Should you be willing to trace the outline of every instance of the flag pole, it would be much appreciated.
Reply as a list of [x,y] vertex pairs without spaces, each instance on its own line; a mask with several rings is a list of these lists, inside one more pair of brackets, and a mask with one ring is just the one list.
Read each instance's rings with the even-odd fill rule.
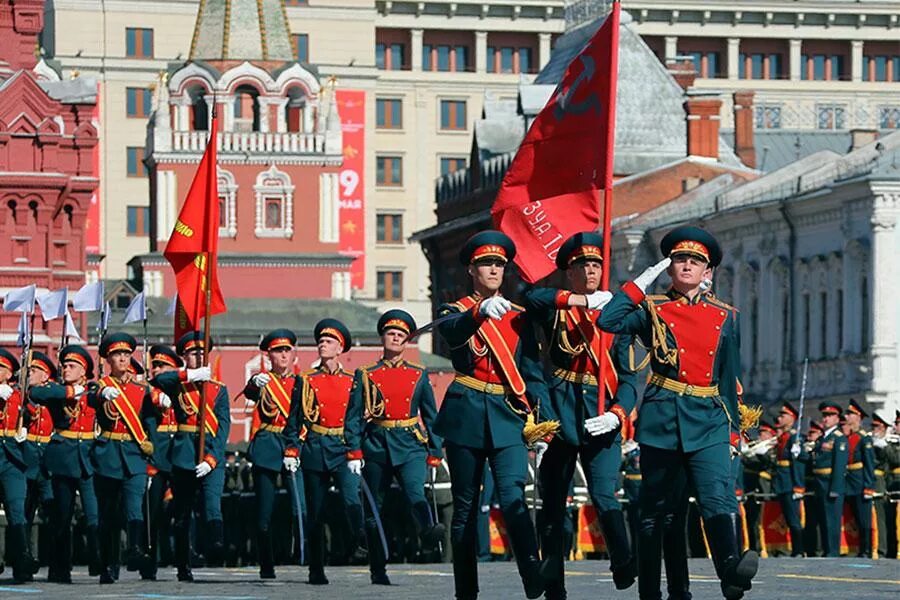
[[[204,261],[201,276],[201,283],[205,282],[205,306],[203,334],[204,338],[203,353],[203,367],[209,367],[210,341],[210,325],[211,295],[212,287],[209,275],[212,269],[211,254],[208,250],[212,233],[219,234],[213,227],[218,227],[218,222],[212,224],[208,218],[205,227],[205,245],[207,249],[203,254]],[[198,442],[198,464],[204,460],[207,403],[206,398],[207,385],[201,381],[199,397],[200,403],[198,414],[199,437]],[[217,118],[217,97],[214,89],[213,94],[213,101],[212,122]],[[208,171],[207,177],[216,180],[217,159],[215,164]],[[217,144],[217,136],[212,134],[207,144]],[[208,203],[219,200],[207,198]],[[211,127],[217,134],[217,129]],[[209,186],[207,181],[207,191]]]
[[[106,310],[107,304],[105,301],[101,308],[100,319],[100,331],[97,345],[99,349],[107,332],[107,319]],[[100,360],[98,363],[98,380],[103,378],[104,374],[104,361]]]
[[[602,201],[598,198],[598,211],[602,216],[602,268],[600,289],[608,290],[610,286],[611,236],[611,223],[614,175],[615,124],[618,69],[619,26],[621,5],[619,0],[614,0],[611,13],[608,18],[612,19],[612,41],[610,49],[610,78],[603,104],[606,109],[607,125],[607,139],[602,142],[607,154],[603,179],[604,190]],[[601,349],[598,379],[598,414],[605,413],[606,375],[609,368],[607,349],[609,345],[611,334],[601,331],[600,345]]]
[[33,331],[35,319],[35,311],[32,306],[28,336],[25,341],[26,345],[23,354],[23,362],[20,366],[19,384],[20,400],[16,422],[16,435],[24,425],[24,410],[27,399],[27,393],[30,378],[33,341]]

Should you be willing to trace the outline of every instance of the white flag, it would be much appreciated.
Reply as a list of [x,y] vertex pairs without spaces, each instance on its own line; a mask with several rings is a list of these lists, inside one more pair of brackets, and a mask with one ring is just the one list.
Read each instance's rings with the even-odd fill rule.
[[19,347],[25,347],[27,343],[29,335],[29,326],[27,314],[23,312],[19,321],[17,332],[18,335],[16,345]]
[[65,316],[65,338],[70,341],[73,341],[77,343],[84,343],[76,327],[75,326],[74,321],[70,313],[68,311]]
[[72,301],[74,311],[81,312],[88,312],[99,311],[103,308],[104,288],[103,280],[99,280],[93,283],[86,284],[76,292]]
[[34,312],[35,304],[36,284],[31,285],[11,290],[5,295],[4,301],[3,310],[7,311],[26,312]]
[[37,300],[42,312],[43,321],[48,321],[64,317],[67,312],[68,296],[67,288],[63,288],[40,296]]
[[136,295],[128,307],[123,322],[123,324],[140,321],[142,321],[147,318],[145,297],[145,293],[143,291],[137,295]]
[[166,311],[166,316],[174,316],[177,308],[178,298],[177,293],[172,299]]
[[98,332],[102,332],[108,330],[109,322],[110,318],[111,308],[109,301],[106,301],[103,308],[96,328]]

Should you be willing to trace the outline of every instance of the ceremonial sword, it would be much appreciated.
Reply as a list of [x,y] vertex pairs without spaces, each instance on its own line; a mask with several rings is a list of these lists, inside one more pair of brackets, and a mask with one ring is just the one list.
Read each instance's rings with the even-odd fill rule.
[[296,472],[289,470],[292,487],[293,497],[297,513],[298,531],[299,541],[298,539],[300,563],[302,565],[305,559],[304,546],[304,530],[302,508],[300,501],[296,477]]
[[808,368],[808,357],[804,359],[804,365],[802,375],[798,414],[797,427],[795,439],[795,443],[799,444],[801,432],[807,384]]
[[384,553],[385,560],[386,562],[389,556],[388,545],[378,509],[371,491],[364,478],[360,475],[360,487],[371,509]]

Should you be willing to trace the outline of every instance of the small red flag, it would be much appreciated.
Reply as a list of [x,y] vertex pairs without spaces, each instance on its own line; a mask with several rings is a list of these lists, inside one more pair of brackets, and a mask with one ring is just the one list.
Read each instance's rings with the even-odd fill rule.
[[614,137],[615,98],[619,20],[619,3],[614,3],[612,12],[580,54],[570,63],[559,85],[528,131],[504,178],[491,212],[495,227],[511,237],[517,246],[516,263],[523,278],[532,284],[555,270],[555,257],[562,243],[575,233],[597,229],[599,220],[599,204],[603,191],[611,189]]
[[165,249],[164,256],[172,266],[175,273],[178,296],[175,318],[175,335],[176,339],[186,332],[200,329],[201,321],[206,313],[206,301],[207,285],[210,293],[210,315],[225,313],[226,307],[217,276],[217,264],[219,209],[217,182],[217,117],[213,116],[208,144],[196,172],[188,194]]

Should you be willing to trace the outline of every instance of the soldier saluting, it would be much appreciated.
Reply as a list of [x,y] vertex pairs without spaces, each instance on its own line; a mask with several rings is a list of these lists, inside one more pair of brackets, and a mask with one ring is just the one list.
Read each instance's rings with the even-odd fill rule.
[[[738,519],[731,466],[729,440],[740,431],[737,384],[739,377],[739,332],[735,309],[701,293],[702,280],[711,278],[713,269],[722,261],[722,250],[713,236],[698,227],[680,227],[665,235],[659,247],[666,258],[623,286],[604,308],[597,324],[610,333],[637,335],[650,352],[652,372],[640,408],[636,439],[641,444],[642,475],[640,544],[659,544],[654,538],[655,525],[667,505],[675,501],[669,497],[670,483],[686,470],[695,487],[723,596],[730,599],[740,599],[749,588],[758,568],[758,554],[754,551],[741,552],[736,535]],[[647,295],[647,288],[666,269],[673,283],[664,295]],[[648,590],[641,597],[658,597],[659,590]]]
[[[260,350],[267,352],[271,365],[271,370],[253,375],[244,389],[244,396],[255,404],[257,426],[254,430],[248,452],[252,465],[257,507],[257,548],[261,579],[275,579],[272,533],[270,527],[276,492],[276,478],[284,471],[296,472],[295,458],[285,459],[285,451],[288,446],[284,433],[298,381],[293,371],[295,334],[288,329],[277,329],[268,333],[259,344]],[[285,476],[286,485],[291,486],[296,479]]]
[[472,279],[474,294],[440,307],[439,316],[460,315],[439,323],[439,332],[450,347],[456,376],[446,393],[433,430],[444,439],[450,472],[454,507],[451,529],[455,590],[457,600],[472,600],[478,595],[476,521],[484,465],[487,460],[495,477],[501,507],[527,598],[537,598],[544,592],[545,582],[541,575],[534,529],[528,514],[524,489],[527,473],[528,454],[525,444],[541,438],[547,432],[533,427],[533,419],[539,403],[547,394],[532,328],[522,308],[510,302],[500,294],[506,263],[515,256],[515,245],[509,237],[498,231],[483,231],[471,237],[461,250],[460,258]]
[[[610,566],[617,589],[626,589],[634,583],[636,572],[623,514],[616,492],[621,461],[621,431],[636,403],[636,374],[629,364],[630,336],[609,336],[610,347],[601,347],[600,333],[595,324],[601,309],[611,296],[609,292],[599,290],[602,268],[602,236],[593,232],[576,233],[561,246],[556,259],[557,268],[566,273],[571,290],[536,288],[527,293],[525,304],[529,318],[542,327],[549,345],[552,372],[548,375],[549,402],[544,405],[548,415],[560,421],[560,431],[554,436],[542,458],[540,473],[545,529],[541,534],[545,578],[554,581],[547,589],[547,598],[565,598],[563,534],[566,498],[577,460],[580,456],[592,502],[597,511],[610,556]],[[603,353],[609,357],[603,392],[602,412],[598,413],[599,367]]]
[[[434,524],[424,492],[426,467],[439,467],[442,459],[441,440],[432,431],[432,424],[437,411],[432,387],[425,367],[405,360],[403,356],[410,334],[416,330],[416,323],[409,313],[398,309],[386,311],[378,321],[377,328],[383,344],[383,357],[374,364],[356,370],[351,394],[353,406],[362,407],[348,426],[362,431],[363,477],[374,497],[377,510],[381,511],[384,498],[396,477],[409,503],[420,539],[422,553],[431,553],[443,537],[445,530],[443,524]],[[366,520],[371,580],[373,584],[390,585],[386,572],[386,560],[377,527],[376,515],[372,514]],[[419,417],[425,430],[420,429]]]

